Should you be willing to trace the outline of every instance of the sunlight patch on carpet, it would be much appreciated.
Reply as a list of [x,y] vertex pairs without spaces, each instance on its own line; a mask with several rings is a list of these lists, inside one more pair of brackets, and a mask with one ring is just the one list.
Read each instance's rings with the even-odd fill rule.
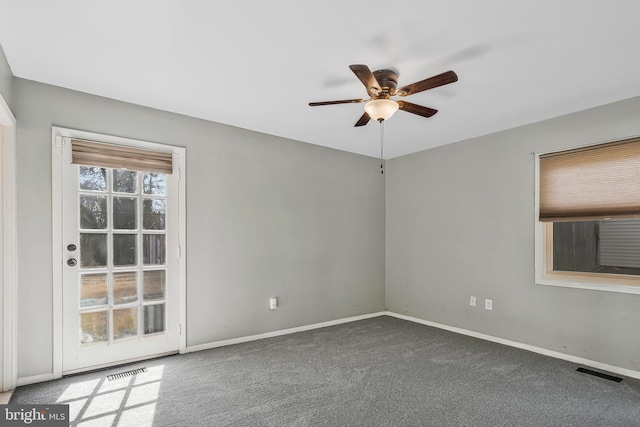
[[134,425],[138,427],[153,426],[157,401],[159,397],[163,373],[164,365],[138,369],[108,376],[104,378],[70,384],[55,403],[68,404],[70,411],[69,415],[71,426],[86,427],[101,425]]

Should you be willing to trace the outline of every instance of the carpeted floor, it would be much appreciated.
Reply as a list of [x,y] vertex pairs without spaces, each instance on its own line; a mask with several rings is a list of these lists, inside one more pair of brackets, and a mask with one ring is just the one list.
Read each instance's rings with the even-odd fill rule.
[[[356,322],[221,348],[152,360],[128,366],[17,388],[10,403],[69,403],[73,425],[90,426],[367,426],[640,426],[640,380],[625,378],[619,383],[575,371],[578,365],[529,352],[390,317],[385,316]],[[106,379],[106,375],[146,367],[147,372],[111,381]]]

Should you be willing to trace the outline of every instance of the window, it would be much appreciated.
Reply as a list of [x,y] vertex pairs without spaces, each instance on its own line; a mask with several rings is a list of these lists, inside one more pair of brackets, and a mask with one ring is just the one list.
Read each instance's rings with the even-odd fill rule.
[[538,164],[536,275],[536,283],[628,292],[640,293],[640,137],[627,140],[541,155],[538,159]]

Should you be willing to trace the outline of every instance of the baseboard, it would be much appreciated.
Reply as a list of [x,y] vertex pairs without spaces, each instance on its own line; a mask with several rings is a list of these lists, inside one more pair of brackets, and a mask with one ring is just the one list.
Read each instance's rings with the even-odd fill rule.
[[[268,338],[321,328],[346,323],[382,316],[389,313],[382,311],[363,315],[340,319],[308,325],[265,333],[220,341],[191,346],[186,347],[186,353],[204,350],[241,343]],[[54,373],[48,373],[32,376],[18,378],[16,387],[42,382],[54,380]],[[66,375],[71,372],[65,372]]]
[[[413,322],[497,343],[525,350],[571,362],[633,378],[640,379],[640,372],[603,363],[539,347],[505,339],[461,328],[446,325],[389,311],[384,311],[340,319],[254,335],[219,341],[191,346],[187,346],[186,351],[188,353],[210,349],[284,335],[332,326],[386,315]],[[18,378],[17,386],[49,381],[54,379],[53,373]]]
[[10,400],[13,393],[12,391],[7,391],[5,392],[0,392],[0,405],[7,405]]
[[50,381],[54,379],[53,373],[48,373],[44,374],[18,378],[16,383],[16,387],[37,383],[43,382]]
[[82,368],[63,371],[62,375],[63,377],[103,370],[109,368],[128,365],[143,361],[146,361],[173,355],[179,354],[179,349],[150,355],[121,360],[113,362],[89,366]]
[[531,345],[509,340],[488,335],[469,330],[437,323],[410,316],[400,314],[388,311],[383,314],[409,321],[477,338],[521,349],[533,352],[574,363],[583,365],[610,372],[633,378],[640,379],[640,372],[603,363],[559,352]]
[[225,346],[243,343],[262,339],[274,337],[326,327],[382,316],[388,313],[386,312],[377,312],[363,315],[345,318],[297,327],[254,335],[219,341],[191,346],[187,346],[186,351],[187,353],[215,348]]

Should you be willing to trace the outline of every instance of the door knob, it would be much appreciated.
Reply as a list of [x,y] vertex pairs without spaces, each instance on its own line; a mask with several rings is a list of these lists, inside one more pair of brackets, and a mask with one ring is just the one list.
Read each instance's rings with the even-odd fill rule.
[[69,266],[73,267],[77,265],[77,260],[75,258],[71,258],[67,260],[68,267]]

